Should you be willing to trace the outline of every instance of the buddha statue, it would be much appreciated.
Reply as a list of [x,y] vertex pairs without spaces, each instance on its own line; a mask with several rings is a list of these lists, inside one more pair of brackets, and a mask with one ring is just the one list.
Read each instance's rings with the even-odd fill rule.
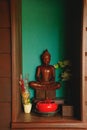
[[49,52],[47,51],[49,50],[45,50],[41,56],[42,64],[41,65],[37,67],[36,74],[36,81],[31,81],[29,82],[29,86],[35,89],[36,90],[42,90],[43,93],[44,89],[46,94],[46,90],[47,91],[51,90],[52,91],[60,88],[60,83],[55,81],[55,70],[54,66],[50,65],[51,56]]

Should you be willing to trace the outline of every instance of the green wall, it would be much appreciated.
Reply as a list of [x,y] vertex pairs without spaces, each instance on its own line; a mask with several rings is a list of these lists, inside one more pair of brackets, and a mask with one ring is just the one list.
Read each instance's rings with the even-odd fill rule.
[[[27,72],[29,75],[29,79],[30,81],[35,80],[35,75],[36,67],[41,64],[40,61],[40,56],[45,49],[48,49],[51,55],[51,60],[50,64],[54,64],[58,62],[56,61],[62,60],[66,57],[65,54],[66,50],[65,49],[65,43],[64,45],[65,37],[65,29],[66,31],[65,24],[66,21],[65,14],[66,13],[64,0],[22,0],[22,44],[23,70],[24,77]],[[60,89],[56,91],[57,98],[58,97],[63,97],[64,87],[61,87]],[[34,92],[31,88],[30,90],[31,94],[31,98],[32,97],[34,96]],[[57,81],[58,72],[56,72],[56,79]]]

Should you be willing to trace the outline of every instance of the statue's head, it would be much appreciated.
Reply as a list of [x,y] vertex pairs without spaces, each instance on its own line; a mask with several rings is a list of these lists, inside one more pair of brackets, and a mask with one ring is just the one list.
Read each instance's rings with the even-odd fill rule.
[[48,64],[50,62],[51,56],[47,49],[43,52],[42,57],[42,59],[45,64]]

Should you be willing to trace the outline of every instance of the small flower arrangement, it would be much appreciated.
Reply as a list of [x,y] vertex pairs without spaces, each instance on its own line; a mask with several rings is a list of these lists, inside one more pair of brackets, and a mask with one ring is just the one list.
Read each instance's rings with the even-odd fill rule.
[[54,64],[54,68],[57,69],[59,69],[60,70],[59,77],[58,76],[60,82],[61,81],[66,81],[70,80],[72,76],[71,71],[71,64],[69,60],[63,60],[65,61],[60,61],[56,64]]
[[22,103],[26,105],[30,103],[30,94],[28,90],[28,79],[27,78],[23,80],[22,75],[20,75],[20,80],[19,81],[21,93],[22,99]]

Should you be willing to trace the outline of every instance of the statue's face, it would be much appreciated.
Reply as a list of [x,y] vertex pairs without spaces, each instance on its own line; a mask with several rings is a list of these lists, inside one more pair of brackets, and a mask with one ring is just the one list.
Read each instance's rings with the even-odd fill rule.
[[46,66],[47,65],[50,63],[50,57],[51,56],[47,55],[43,57],[43,62]]

